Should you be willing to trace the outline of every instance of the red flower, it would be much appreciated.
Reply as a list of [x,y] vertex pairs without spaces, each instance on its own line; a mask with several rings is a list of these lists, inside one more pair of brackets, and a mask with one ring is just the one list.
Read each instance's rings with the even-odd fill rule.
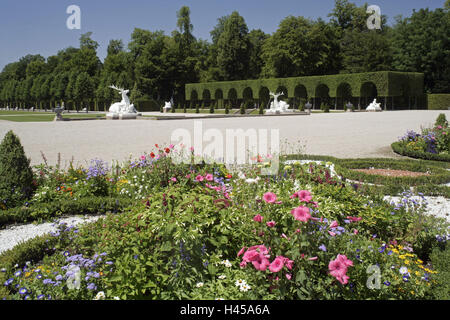
[[165,151],[168,155],[170,153],[170,149],[169,148],[165,148]]
[[152,152],[150,155],[151,158],[155,158],[155,154]]
[[156,146],[154,147],[159,148],[159,145],[157,144],[154,145]]

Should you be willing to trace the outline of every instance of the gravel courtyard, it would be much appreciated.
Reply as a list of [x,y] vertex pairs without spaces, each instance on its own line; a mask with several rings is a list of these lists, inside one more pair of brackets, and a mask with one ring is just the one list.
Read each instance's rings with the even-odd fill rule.
[[[212,128],[220,130],[225,138],[225,129],[279,129],[280,143],[292,146],[302,144],[304,153],[318,155],[328,155],[342,158],[387,157],[395,158],[399,157],[391,151],[390,144],[395,141],[408,130],[420,131],[421,126],[431,126],[441,112],[450,118],[450,111],[391,111],[376,113],[321,113],[308,116],[275,116],[267,117],[173,120],[142,120],[112,121],[102,120],[55,122],[18,122],[0,121],[0,140],[11,129],[20,137],[26,153],[33,165],[42,163],[41,151],[45,154],[50,164],[56,164],[58,152],[61,154],[61,165],[66,166],[73,157],[75,164],[86,164],[90,159],[99,158],[109,162],[113,160],[124,161],[133,153],[133,158],[140,156],[143,152],[150,152],[155,143],[162,145],[170,144],[172,132],[180,128],[189,130],[193,138],[194,121],[202,121],[203,132]],[[204,142],[204,147],[209,143]]]

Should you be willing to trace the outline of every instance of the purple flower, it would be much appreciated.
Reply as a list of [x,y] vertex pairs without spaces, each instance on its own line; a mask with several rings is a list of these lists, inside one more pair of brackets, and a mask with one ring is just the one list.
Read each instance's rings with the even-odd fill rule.
[[96,290],[97,288],[94,283],[90,283],[89,285],[88,283],[87,289],[92,290]]
[[24,295],[28,293],[28,290],[26,288],[22,288],[19,290],[19,294]]
[[6,281],[5,281],[4,285],[7,286],[9,286],[14,280],[15,279],[11,278],[9,279]]
[[325,252],[327,251],[327,249],[325,245],[323,243],[320,247],[319,245],[319,249]]

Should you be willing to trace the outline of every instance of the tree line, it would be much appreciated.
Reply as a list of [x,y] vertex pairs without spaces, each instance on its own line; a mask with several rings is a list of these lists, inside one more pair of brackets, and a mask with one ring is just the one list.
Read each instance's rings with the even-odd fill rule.
[[381,30],[368,30],[367,25],[367,4],[359,7],[347,0],[335,0],[335,6],[329,14],[329,22],[319,18],[314,20],[303,17],[289,16],[282,20],[274,34],[267,34],[259,29],[249,30],[243,17],[236,11],[217,20],[217,24],[210,33],[211,41],[194,38],[189,7],[184,6],[177,13],[177,29],[167,36],[163,31],[152,31],[135,28],[126,48],[122,40],[110,40],[104,62],[97,57],[98,43],[92,39],[92,32],[81,35],[79,48],[69,47],[46,59],[40,55],[28,55],[15,62],[6,65],[0,75],[0,103],[4,106],[48,108],[64,102],[73,104],[73,108],[80,109],[93,103],[107,106],[119,96],[108,87],[112,84],[131,89],[131,100],[136,102],[153,100],[160,101],[174,98],[176,106],[184,106],[184,85],[188,83],[266,78],[272,78],[380,71],[386,70],[425,73],[425,89],[431,93],[450,93],[450,0],[447,0],[443,8],[414,10],[409,18],[398,16],[394,25],[388,27],[386,16],[382,16]]

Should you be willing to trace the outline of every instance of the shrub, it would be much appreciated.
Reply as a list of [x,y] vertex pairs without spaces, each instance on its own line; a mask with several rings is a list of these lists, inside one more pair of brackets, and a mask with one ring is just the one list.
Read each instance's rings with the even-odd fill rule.
[[441,113],[436,120],[435,125],[435,127],[441,126],[444,127],[448,127],[448,122],[446,118],[445,114]]
[[30,159],[27,159],[19,138],[10,130],[5,136],[0,146],[0,204],[1,202],[8,207],[13,207],[31,196],[34,188],[33,183],[34,178],[32,170],[30,166]]
[[428,109],[431,110],[447,110],[450,106],[450,94],[428,94]]
[[431,262],[433,266],[438,272],[436,276],[437,285],[433,289],[433,294],[435,299],[440,300],[450,300],[450,263],[449,265],[450,257],[450,249],[445,240],[443,244],[443,248],[435,247],[431,255]]
[[195,113],[200,113],[200,106],[201,105],[197,104],[195,106]]
[[320,107],[321,110],[325,113],[329,113],[330,111],[330,106],[328,104],[322,103]]
[[229,108],[229,104],[227,103],[226,102],[225,109],[225,114],[229,114],[230,110]]

